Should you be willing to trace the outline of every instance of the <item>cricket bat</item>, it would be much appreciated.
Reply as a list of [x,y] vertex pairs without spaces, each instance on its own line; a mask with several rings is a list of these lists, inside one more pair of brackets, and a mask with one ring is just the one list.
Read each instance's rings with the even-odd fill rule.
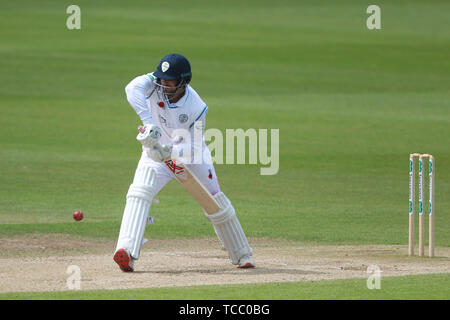
[[187,169],[183,164],[177,163],[173,160],[169,160],[165,162],[168,167],[174,174],[177,179],[187,190],[200,205],[204,209],[207,214],[213,214],[219,211],[220,207],[210,193],[200,182],[194,174]]

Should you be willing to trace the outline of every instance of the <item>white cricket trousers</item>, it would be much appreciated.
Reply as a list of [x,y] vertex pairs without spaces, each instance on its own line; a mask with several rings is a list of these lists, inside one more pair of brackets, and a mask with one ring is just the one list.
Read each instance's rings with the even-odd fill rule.
[[[198,179],[207,190],[213,195],[220,192],[220,187],[218,181],[212,161],[209,161],[209,163],[195,164],[186,164],[186,166]],[[156,173],[157,180],[156,187],[156,194],[158,194],[165,185],[172,179],[176,179],[174,174],[165,163],[155,162],[149,157],[145,151],[143,151],[139,162],[138,167],[142,165],[146,165],[150,166],[155,169]],[[204,156],[206,150],[206,155],[210,160],[211,155],[209,150],[204,144]]]

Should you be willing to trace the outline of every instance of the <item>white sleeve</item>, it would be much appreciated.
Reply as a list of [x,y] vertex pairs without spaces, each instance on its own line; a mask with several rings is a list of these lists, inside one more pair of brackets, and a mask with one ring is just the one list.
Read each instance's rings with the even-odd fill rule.
[[126,95],[129,103],[133,108],[144,124],[152,124],[153,122],[151,114],[146,102],[146,95],[149,90],[153,84],[148,75],[144,75],[134,78],[125,88]]

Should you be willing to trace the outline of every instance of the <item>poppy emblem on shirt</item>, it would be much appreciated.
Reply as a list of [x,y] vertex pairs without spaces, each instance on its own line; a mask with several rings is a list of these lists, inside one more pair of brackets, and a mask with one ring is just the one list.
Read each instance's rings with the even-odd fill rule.
[[186,114],[180,114],[179,117],[179,121],[182,123],[184,123],[188,121],[188,115]]
[[161,108],[163,108],[165,104],[164,105],[164,101],[163,103],[162,101],[158,103],[158,106]]
[[161,66],[162,71],[165,72],[169,69],[170,65],[167,61],[164,61]]

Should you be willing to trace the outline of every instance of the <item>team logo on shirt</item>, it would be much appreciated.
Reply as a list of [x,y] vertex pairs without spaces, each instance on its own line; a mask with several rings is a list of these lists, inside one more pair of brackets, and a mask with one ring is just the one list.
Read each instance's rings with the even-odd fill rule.
[[162,71],[165,72],[169,69],[170,65],[167,61],[164,61],[161,66]]
[[188,121],[188,115],[186,114],[180,114],[179,117],[179,121],[182,123],[184,123]]

